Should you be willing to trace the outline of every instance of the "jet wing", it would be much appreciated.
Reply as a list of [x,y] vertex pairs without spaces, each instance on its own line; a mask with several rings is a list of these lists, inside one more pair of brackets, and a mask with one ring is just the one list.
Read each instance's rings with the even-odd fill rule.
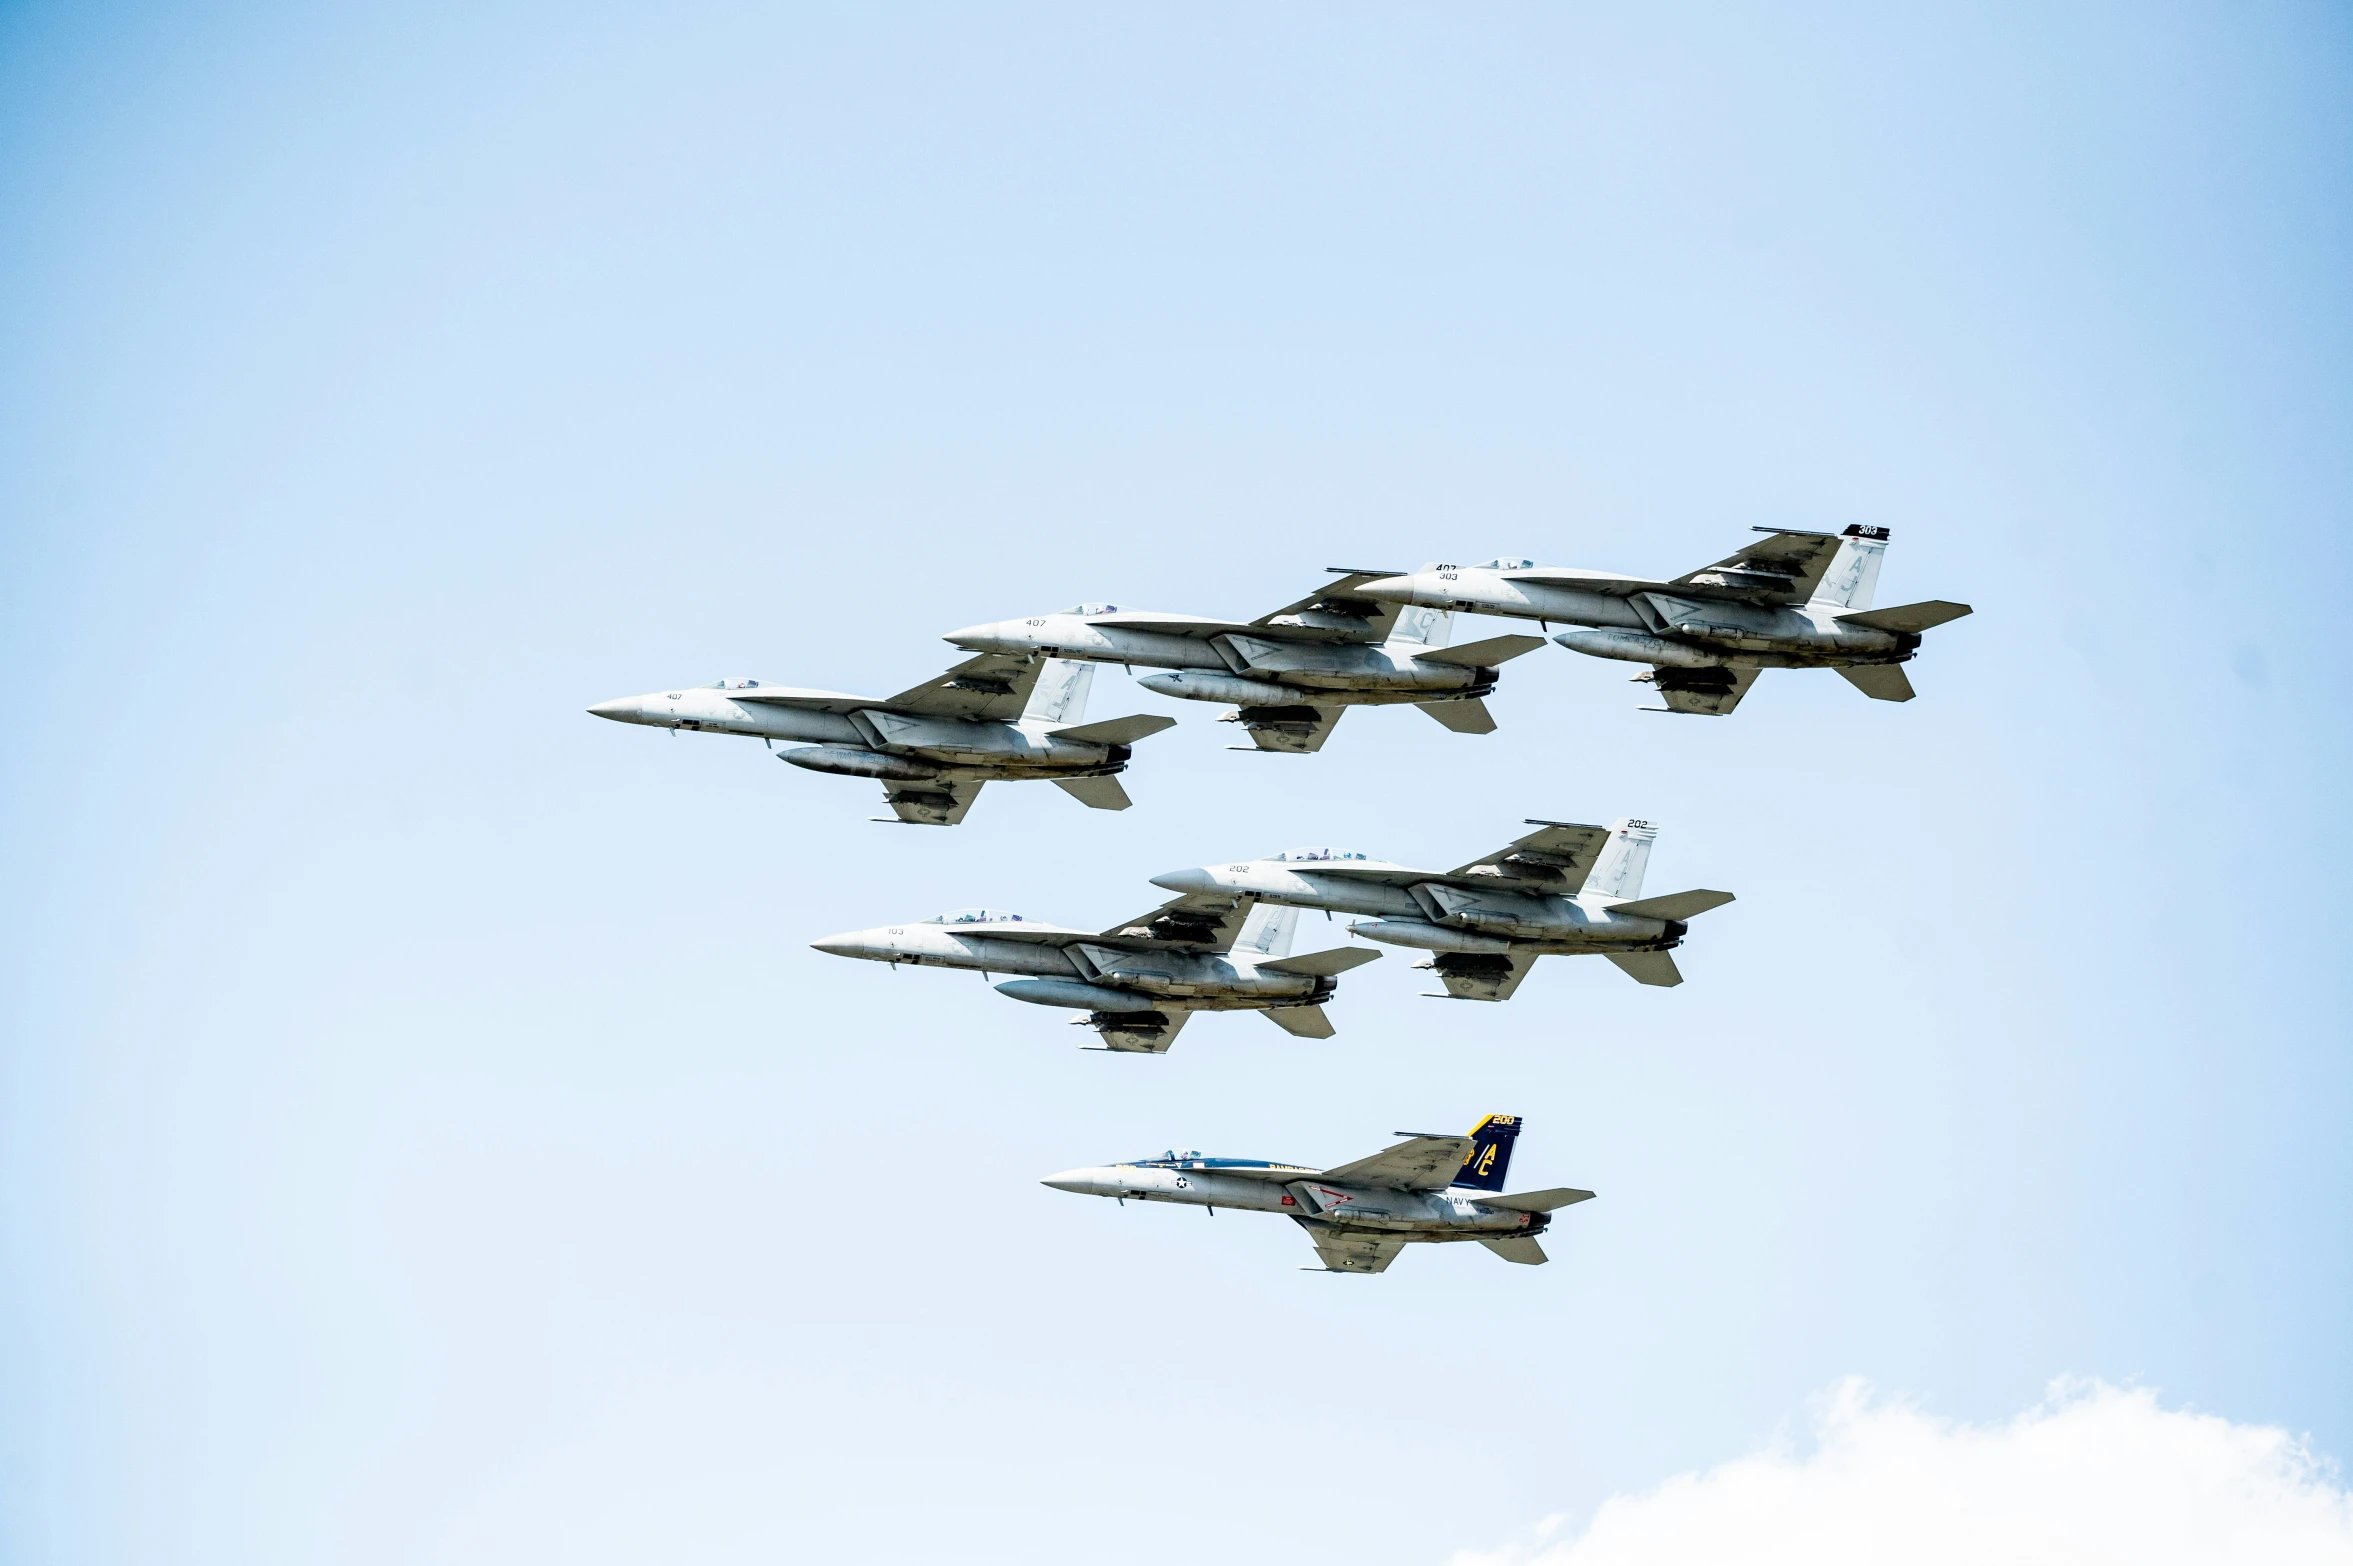
[[1100,933],[1102,939],[1159,945],[1175,945],[1219,954],[1230,950],[1254,904],[1252,899],[1220,894],[1181,896]]
[[1374,573],[1350,572],[1335,579],[1310,596],[1290,603],[1252,622],[1251,629],[1277,638],[1331,643],[1380,642],[1388,639],[1402,605],[1380,602],[1354,595],[1352,590],[1379,577]]
[[1317,1226],[1308,1231],[1326,1271],[1341,1273],[1375,1274],[1383,1271],[1403,1248],[1405,1241],[1368,1234],[1360,1234]]
[[1324,1172],[1322,1178],[1335,1184],[1362,1183],[1410,1191],[1436,1191],[1445,1189],[1459,1172],[1475,1146],[1471,1136],[1427,1135],[1412,1137],[1377,1154]]
[[956,779],[907,785],[886,785],[886,802],[899,823],[955,826],[963,820],[983,786],[983,780]]
[[1655,666],[1649,675],[1635,676],[1636,681],[1652,683],[1666,705],[1642,710],[1680,713],[1690,715],[1730,715],[1756,680],[1761,670],[1742,668],[1714,668],[1690,669]]
[[1602,848],[1609,841],[1609,828],[1596,825],[1529,820],[1541,830],[1522,837],[1500,849],[1448,872],[1448,878],[1474,878],[1472,885],[1492,887],[1495,877],[1532,883],[1531,890],[1568,896],[1580,891]]
[[933,679],[878,703],[863,704],[916,715],[1004,722],[1020,719],[1045,661],[1039,657],[987,653],[962,661]]
[[1769,535],[1723,560],[1676,579],[1673,585],[1700,597],[1723,598],[1764,605],[1801,605],[1809,600],[1843,541],[1838,535],[1814,532],[1761,529],[1755,530]]

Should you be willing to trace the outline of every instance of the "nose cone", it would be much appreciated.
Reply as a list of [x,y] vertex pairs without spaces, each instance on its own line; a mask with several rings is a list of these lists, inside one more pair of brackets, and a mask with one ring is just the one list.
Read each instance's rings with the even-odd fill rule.
[[1417,577],[1410,575],[1376,579],[1359,585],[1350,591],[1352,595],[1383,602],[1410,604],[1416,601]]
[[958,647],[977,652],[1025,652],[1034,643],[1028,638],[1013,633],[1026,629],[1017,622],[997,622],[975,625],[947,634],[943,639]]
[[609,700],[592,705],[587,710],[590,714],[615,721],[632,722],[642,720],[642,699],[634,697]]
[[831,955],[856,958],[874,956],[876,944],[870,932],[860,931],[829,936],[810,943],[813,949]]
[[1070,1170],[1045,1178],[1041,1183],[1051,1188],[1076,1194],[1102,1194],[1105,1186],[1103,1170],[1082,1168]]
[[1150,878],[1150,884],[1180,894],[1200,893],[1217,889],[1218,883],[1207,869],[1193,868],[1174,871]]

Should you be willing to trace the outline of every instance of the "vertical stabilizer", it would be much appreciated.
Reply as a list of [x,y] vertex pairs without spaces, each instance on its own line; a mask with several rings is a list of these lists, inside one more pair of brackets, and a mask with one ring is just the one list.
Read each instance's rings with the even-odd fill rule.
[[1237,953],[1272,959],[1287,957],[1290,953],[1300,912],[1298,908],[1261,903],[1252,910],[1235,941],[1232,950]]
[[[1391,644],[1405,644],[1408,649],[1433,650],[1449,646],[1454,618],[1452,610],[1410,605],[1397,609],[1387,640]],[[1423,572],[1439,569],[1438,564],[1422,566]]]
[[1882,527],[1865,527],[1858,524],[1844,528],[1839,549],[1818,585],[1812,601],[1857,611],[1870,609],[1884,552],[1889,538],[1889,530]]
[[1520,1117],[1508,1115],[1487,1115],[1471,1131],[1472,1146],[1458,1174],[1451,1183],[1452,1187],[1501,1192],[1505,1183],[1515,1140],[1521,1128]]
[[1023,715],[1025,719],[1066,726],[1080,724],[1083,720],[1094,670],[1093,663],[1048,658],[1038,677]]
[[1583,892],[1624,899],[1639,898],[1652,844],[1657,836],[1657,828],[1646,820],[1624,818],[1614,823],[1611,832],[1582,888]]
[[1399,610],[1388,639],[1390,643],[1400,643],[1423,650],[1437,650],[1449,645],[1454,617],[1452,611],[1420,606],[1408,606]]

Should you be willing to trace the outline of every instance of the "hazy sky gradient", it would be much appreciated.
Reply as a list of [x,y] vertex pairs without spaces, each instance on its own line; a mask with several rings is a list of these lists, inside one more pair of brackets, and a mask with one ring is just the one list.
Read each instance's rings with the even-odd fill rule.
[[[2345,568],[2353,470],[2353,22],[2336,6],[930,8],[474,4],[375,8],[20,4],[0,13],[0,648],[31,701],[0,758],[8,1027],[0,1068],[0,1555],[30,1562],[1431,1560],[1750,1450],[1850,1372],[1968,1420],[2007,1418],[2059,1374],[2095,1375],[2353,1452]],[[877,790],[780,766],[750,742],[615,728],[589,702],[726,674],[889,692],[945,666],[944,629],[1088,600],[1255,616],[1345,566],[1511,555],[1671,575],[1725,555],[1757,524],[1893,527],[1880,602],[1971,601],[1913,667],[1918,702],[1872,704],[1829,674],[1770,674],[1731,721],[1656,718],[1626,669],[1547,649],[1510,666],[1483,740],[1401,710],[1353,715],[1318,758],[1233,755],[1215,712],[1098,676],[1090,716],[1174,713],[1129,772],[1132,812],[1092,813],[1046,786],[994,787],[954,832],[868,825]],[[813,937],[978,902],[1098,926],[1156,901],[1150,874],[1306,842],[1458,864],[1541,818],[1628,815],[1662,823],[1648,888],[1729,887],[1741,901],[1697,923],[1674,992],[1556,959],[1501,1008],[1433,1003],[1402,951],[1345,978],[1327,1044],[1211,1015],[1162,1060],[1079,1054],[1065,1019],[956,977],[826,959]],[[1052,1170],[1170,1147],[1332,1162],[1494,1110],[1528,1116],[1514,1183],[1593,1187],[1528,1270],[1465,1247],[1411,1251],[1379,1280],[1317,1276],[1290,1225],[1082,1200],[1035,1184]]]

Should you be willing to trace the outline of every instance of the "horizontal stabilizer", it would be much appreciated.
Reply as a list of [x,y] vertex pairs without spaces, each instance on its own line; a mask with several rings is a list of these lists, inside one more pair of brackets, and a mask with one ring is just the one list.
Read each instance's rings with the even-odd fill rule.
[[1415,662],[1442,664],[1469,668],[1492,667],[1544,646],[1544,638],[1524,635],[1505,635],[1465,644],[1413,654]]
[[1608,960],[1638,982],[1646,985],[1668,987],[1680,985],[1683,979],[1670,953],[1662,951],[1627,953],[1606,953]]
[[1541,1265],[1549,1260],[1537,1239],[1526,1235],[1509,1235],[1505,1236],[1480,1236],[1480,1243],[1492,1252],[1507,1261],[1525,1265]]
[[1912,700],[1916,694],[1903,668],[1896,664],[1837,666],[1837,672],[1856,688],[1872,699],[1898,702]]
[[1911,604],[1844,614],[1837,617],[1838,623],[1854,625],[1900,634],[1916,634],[1972,613],[1972,606],[1941,600],[1932,600]]
[[1420,704],[1420,710],[1452,732],[1471,734],[1492,733],[1498,726],[1482,700],[1471,698]]
[[1483,1205],[1505,1210],[1535,1213],[1548,1212],[1594,1198],[1594,1192],[1571,1188],[1554,1188],[1545,1190],[1511,1195],[1479,1196],[1475,1199]]
[[1049,737],[1090,744],[1111,745],[1128,745],[1175,725],[1176,719],[1163,715],[1139,714],[1126,717],[1048,730]]
[[1715,890],[1697,889],[1671,894],[1667,894],[1609,905],[1608,912],[1633,917],[1672,921],[1686,921],[1700,914],[1736,900],[1734,894]]
[[1336,1030],[1320,1005],[1303,1005],[1268,1009],[1265,1013],[1269,1020],[1289,1034],[1299,1037],[1317,1039],[1327,1039],[1335,1036]]
[[1064,791],[1090,808],[1118,811],[1130,808],[1132,802],[1116,776],[1097,775],[1071,778],[1059,778],[1052,780]]
[[1379,952],[1356,947],[1339,947],[1313,953],[1261,962],[1256,965],[1262,971],[1311,976],[1334,976],[1376,959],[1380,956]]

